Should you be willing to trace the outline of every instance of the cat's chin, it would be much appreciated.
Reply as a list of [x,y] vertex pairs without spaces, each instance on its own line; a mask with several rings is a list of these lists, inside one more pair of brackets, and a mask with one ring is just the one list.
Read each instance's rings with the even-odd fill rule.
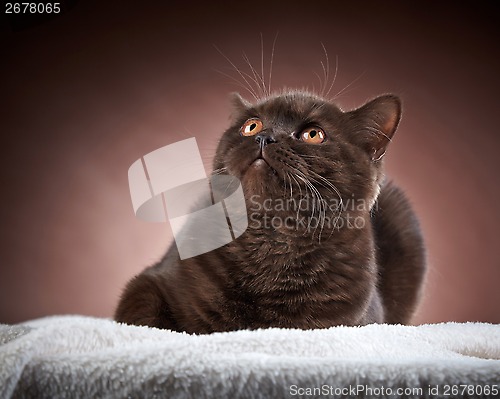
[[262,158],[258,158],[251,164],[249,168],[252,168],[257,170],[261,170],[264,168],[270,168],[269,164]]
[[240,179],[246,195],[250,196],[257,195],[267,198],[274,198],[276,194],[275,192],[277,187],[279,187],[279,192],[282,191],[281,183],[277,173],[264,159],[258,158],[250,164],[243,174]]
[[262,183],[266,181],[271,177],[276,175],[276,171],[272,168],[266,160],[262,158],[257,158],[251,163],[243,173],[242,180],[255,179],[260,180],[256,183]]

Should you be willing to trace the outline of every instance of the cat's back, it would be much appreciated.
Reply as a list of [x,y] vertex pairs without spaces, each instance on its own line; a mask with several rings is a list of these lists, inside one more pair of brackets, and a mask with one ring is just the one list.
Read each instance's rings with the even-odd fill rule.
[[372,223],[374,232],[380,280],[378,285],[385,309],[385,322],[405,324],[409,322],[416,308],[421,292],[422,282],[425,276],[425,254],[424,243],[419,223],[410,203],[402,189],[390,182],[382,187],[380,194],[372,212]]

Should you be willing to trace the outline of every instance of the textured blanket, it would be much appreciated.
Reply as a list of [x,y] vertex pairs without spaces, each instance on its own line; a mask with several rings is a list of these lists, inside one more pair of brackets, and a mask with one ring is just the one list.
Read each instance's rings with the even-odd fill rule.
[[76,316],[62,316],[41,319],[14,326],[0,325],[0,398],[43,398],[250,398],[321,397],[419,397],[499,397],[500,367],[500,325],[477,323],[451,323],[419,326],[373,325],[362,327],[339,327],[310,331],[279,329],[231,332],[197,336],[150,328],[124,325],[109,320]]

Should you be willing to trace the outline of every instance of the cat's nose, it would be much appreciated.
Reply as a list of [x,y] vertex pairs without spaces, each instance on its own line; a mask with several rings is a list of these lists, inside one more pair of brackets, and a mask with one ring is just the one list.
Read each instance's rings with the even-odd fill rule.
[[255,140],[260,146],[262,148],[271,143],[275,143],[277,141],[268,133],[259,133],[255,138]]

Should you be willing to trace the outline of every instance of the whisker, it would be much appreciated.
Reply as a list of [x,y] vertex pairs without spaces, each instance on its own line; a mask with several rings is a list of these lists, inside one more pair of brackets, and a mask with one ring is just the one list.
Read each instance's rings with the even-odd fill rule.
[[265,90],[264,72],[264,49],[263,36],[262,32],[260,32],[261,46],[261,75],[263,79],[263,82],[264,88]]
[[334,97],[334,99],[338,98],[338,97],[344,93],[345,93],[346,88],[347,89],[359,80],[366,72],[367,71],[364,71],[356,78],[350,83],[337,93]]
[[325,91],[328,85],[329,81],[329,77],[330,67],[328,53],[323,43],[321,41],[321,45],[323,49],[325,55],[326,63],[326,72],[324,67],[323,67],[325,78],[325,85],[322,90],[322,96],[325,97]]
[[[321,238],[321,234],[323,230],[324,224],[326,217],[326,208],[325,201],[323,197],[319,191],[311,182],[302,172],[297,170],[296,172],[299,173],[299,177],[306,185],[310,189],[313,199],[313,203],[312,216],[313,218],[315,213],[316,207],[316,199],[318,202],[318,222],[321,221],[322,227],[321,225],[320,233],[318,237],[320,242]],[[319,226],[319,222],[316,226],[312,236],[314,236]],[[308,224],[309,229],[311,222],[311,218]]]
[[[289,182],[290,180],[290,198],[293,199],[293,184],[292,184],[290,176],[288,176]],[[288,173],[286,174],[288,175]]]
[[233,83],[237,84],[240,87],[246,90],[247,91],[257,100],[259,99],[257,95],[253,89],[251,89],[243,84],[243,83],[234,77],[219,70],[215,69],[213,69],[217,72],[233,80]]
[[263,79],[257,72],[251,63],[246,53],[243,53],[243,58],[250,68],[254,76],[255,77],[251,79],[257,84],[262,96],[266,95],[265,94],[265,89],[263,88],[264,84]]
[[325,96],[326,97],[328,97],[333,87],[335,82],[336,82],[338,71],[339,64],[338,63],[338,55],[336,55],[336,60],[335,71],[333,79],[331,84]]
[[[311,191],[311,195],[313,196],[313,208],[312,213],[314,217],[315,208],[315,205],[314,200],[315,196],[314,193],[309,186],[310,186],[310,182],[303,178],[302,175],[298,175],[297,177],[302,181],[304,182],[306,191],[306,199],[307,197],[307,191],[308,187]],[[309,219],[308,225],[308,229],[310,227],[311,219]]]
[[[319,90],[322,90],[320,89],[323,87],[323,83],[322,79],[319,74],[314,71],[312,72],[315,74],[319,81],[319,86],[320,84]],[[321,96],[321,91],[320,91],[318,92],[319,93],[317,94]]]
[[275,50],[275,45],[278,37],[278,33],[280,32],[277,32],[274,39],[272,47],[271,55],[269,73],[268,90],[268,94],[270,97],[271,93],[271,84],[272,80],[273,62]]
[[[336,186],[323,176],[313,171],[309,171],[314,175],[322,181],[317,181],[314,177],[310,177],[311,180],[321,185],[328,190],[331,191],[330,188],[332,189],[334,193],[338,196],[339,200],[339,204],[337,206],[335,210],[332,210],[332,215],[335,215],[335,211],[338,211],[338,215],[336,217],[334,221],[334,228],[337,228],[337,223],[340,219],[343,207],[343,200],[340,192]],[[324,208],[324,216],[326,219],[326,206],[323,202]],[[297,170],[298,173],[303,173],[301,172]],[[320,192],[319,194],[322,198]],[[321,229],[320,235],[322,231]],[[324,225],[324,219],[323,222]]]
[[[236,66],[223,52],[214,44],[215,49],[228,61],[231,66],[236,70],[243,80],[249,87],[253,91],[252,87],[239,68],[236,67]],[[258,99],[256,93],[253,93],[257,100]]]
[[320,61],[321,66],[322,66],[324,78],[325,80],[321,88],[321,96],[324,96],[324,91],[326,87],[327,83],[327,75],[325,66],[323,62],[324,61]]
[[301,198],[302,196],[302,192],[300,184],[298,182],[292,174],[290,174],[290,176],[296,183],[299,189],[300,195]]

